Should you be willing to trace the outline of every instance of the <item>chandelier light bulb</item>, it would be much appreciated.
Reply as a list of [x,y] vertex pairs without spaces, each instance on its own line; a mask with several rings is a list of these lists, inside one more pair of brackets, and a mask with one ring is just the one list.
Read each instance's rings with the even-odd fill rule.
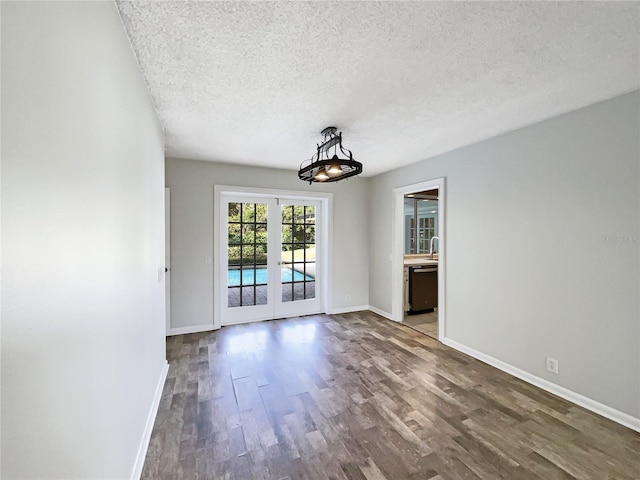
[[324,167],[321,167],[318,171],[314,176],[313,178],[317,181],[325,181],[329,179],[330,178],[326,171]]

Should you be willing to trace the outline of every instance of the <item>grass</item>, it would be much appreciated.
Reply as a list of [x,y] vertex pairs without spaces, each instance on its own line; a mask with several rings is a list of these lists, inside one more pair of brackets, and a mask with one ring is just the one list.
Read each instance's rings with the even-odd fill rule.
[[[305,257],[305,249],[299,249],[293,251],[294,261],[304,261]],[[315,261],[316,256],[315,253],[315,246],[306,249],[306,261]],[[289,252],[282,252],[281,261],[287,261],[291,258]]]
[[[301,262],[305,260],[305,249],[299,249],[293,251],[293,255],[294,261]],[[311,262],[315,261],[316,257],[315,252],[315,246],[306,249],[306,262],[312,261]],[[282,252],[281,257],[282,262],[289,261],[291,257],[289,252]],[[240,261],[239,257],[235,258],[229,258],[229,265],[240,265]],[[266,257],[261,257],[257,258],[257,264],[266,264]],[[245,260],[245,266],[249,265],[253,262],[253,258]]]

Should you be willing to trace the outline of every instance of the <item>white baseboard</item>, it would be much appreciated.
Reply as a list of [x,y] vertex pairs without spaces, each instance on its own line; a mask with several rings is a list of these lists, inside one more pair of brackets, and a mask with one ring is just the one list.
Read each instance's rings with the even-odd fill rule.
[[474,349],[462,344],[448,338],[440,340],[446,345],[452,348],[477,359],[539,388],[571,402],[633,430],[640,432],[640,418],[637,418],[577,393],[534,375]]
[[390,313],[369,305],[367,310],[369,310],[392,321],[396,321],[393,318],[392,314]]
[[153,428],[160,403],[164,386],[167,376],[169,368],[169,364],[165,360],[156,388],[152,403],[150,408],[142,438],[140,443],[133,470],[131,477],[132,480],[139,480],[141,476],[143,467]]
[[328,314],[338,314],[354,312],[366,310],[370,309],[368,305],[362,305],[360,306],[356,306],[339,308],[335,308],[331,310]]
[[183,327],[171,328],[167,336],[181,335],[186,334],[195,333],[199,333],[207,331],[211,331],[215,330],[214,326],[211,323],[206,325],[202,325]]

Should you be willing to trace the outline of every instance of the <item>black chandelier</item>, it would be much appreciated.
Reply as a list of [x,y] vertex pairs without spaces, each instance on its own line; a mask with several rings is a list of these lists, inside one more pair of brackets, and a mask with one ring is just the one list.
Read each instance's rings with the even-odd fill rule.
[[[301,180],[310,182],[334,182],[360,174],[363,170],[362,163],[354,160],[352,152],[342,146],[342,132],[337,133],[337,127],[326,127],[321,133],[324,137],[323,143],[317,145],[317,151],[310,160],[306,160],[302,163],[298,172],[298,176]],[[340,154],[349,158],[339,158],[338,154]]]

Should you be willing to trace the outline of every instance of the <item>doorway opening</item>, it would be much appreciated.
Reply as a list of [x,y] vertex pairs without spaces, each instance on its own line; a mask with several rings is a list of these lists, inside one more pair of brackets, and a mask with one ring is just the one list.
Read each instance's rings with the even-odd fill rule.
[[433,338],[443,341],[445,329],[444,319],[445,257],[444,230],[445,226],[444,195],[444,178],[396,188],[395,191],[394,219],[393,274],[393,319]]
[[405,194],[403,215],[404,219],[404,254],[403,261],[404,265],[403,310],[403,323],[412,328],[433,338],[438,338],[438,234],[438,188],[420,192]]
[[215,201],[214,235],[217,245],[214,249],[214,327],[264,320],[321,313],[326,310],[326,280],[328,273],[329,246],[328,241],[330,197],[326,195],[314,196],[302,196],[293,192],[273,192],[269,190],[215,186]]

